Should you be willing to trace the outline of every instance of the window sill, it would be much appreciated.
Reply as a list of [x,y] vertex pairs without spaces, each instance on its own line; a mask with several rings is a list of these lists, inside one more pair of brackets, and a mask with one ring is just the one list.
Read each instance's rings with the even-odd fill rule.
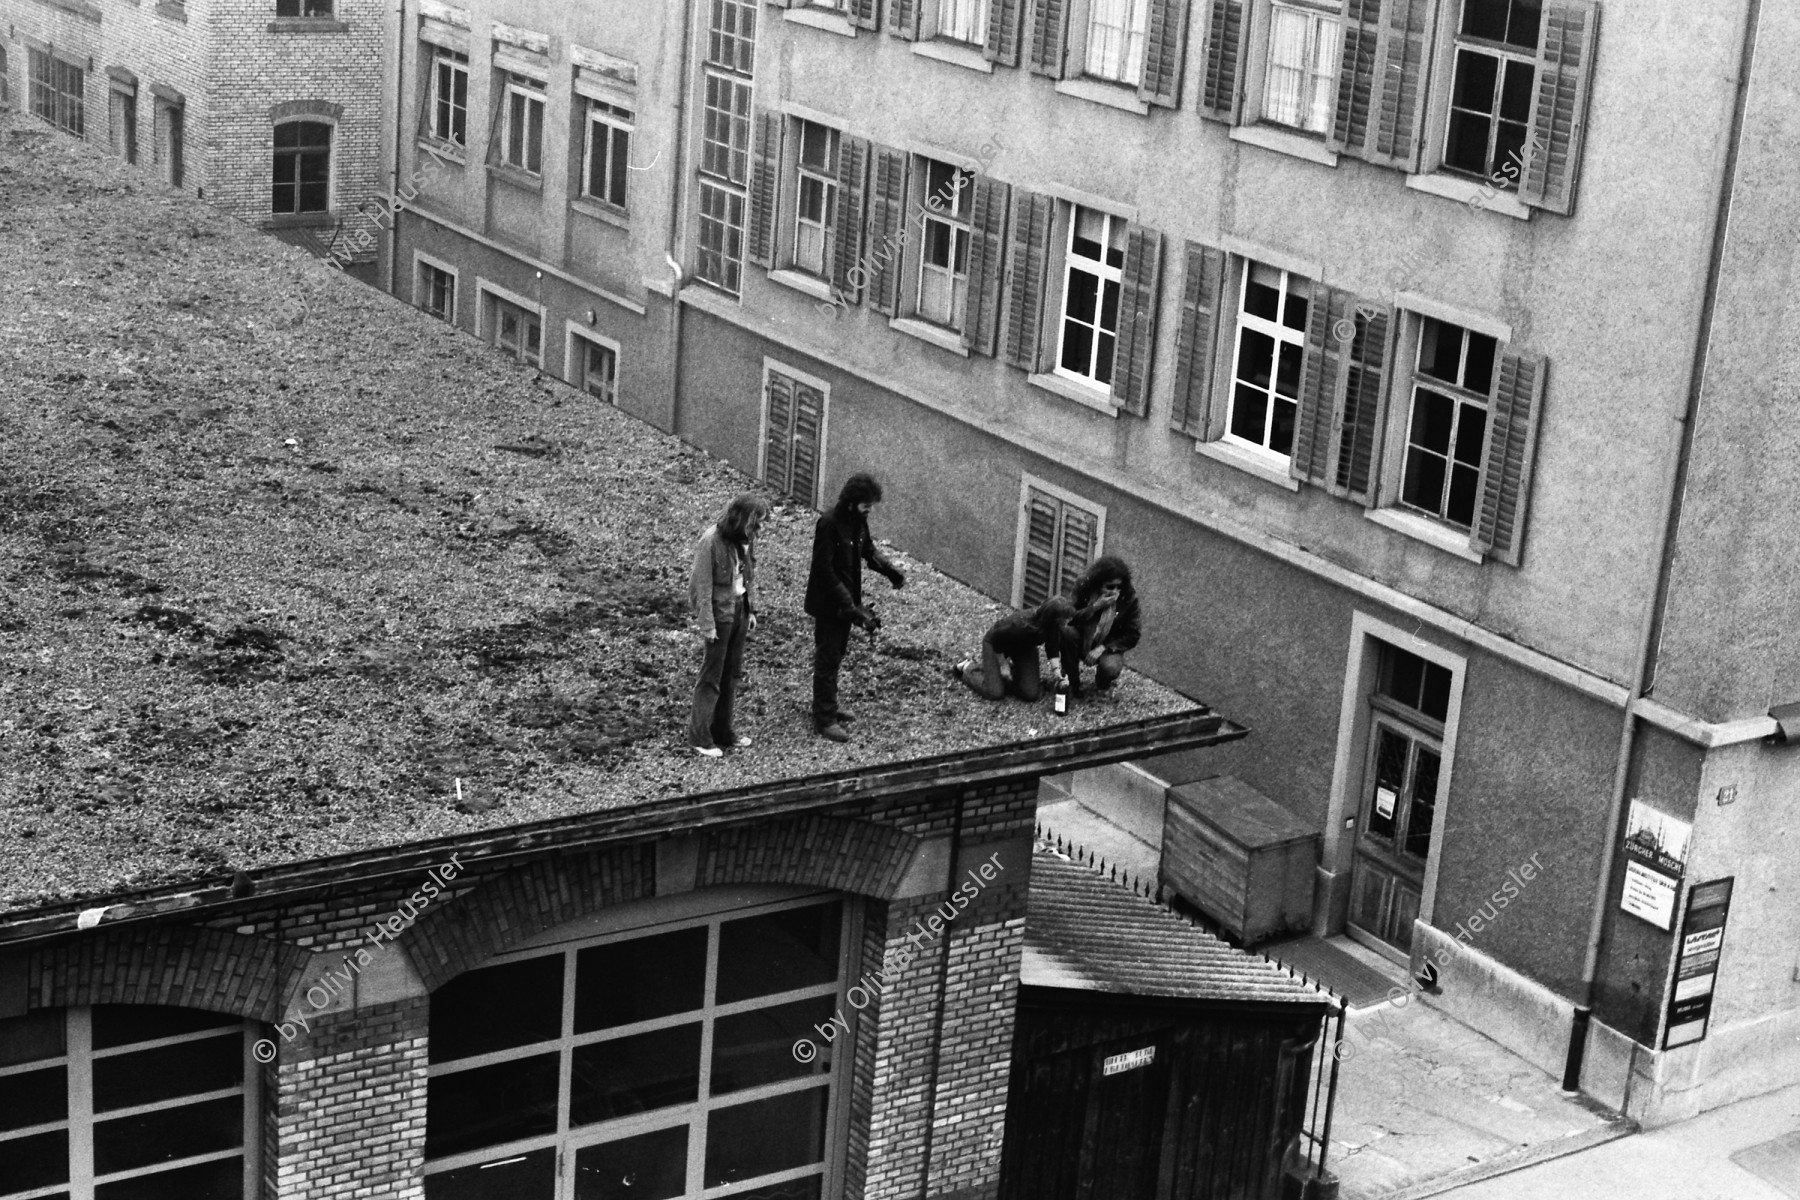
[[856,29],[844,14],[834,11],[819,11],[805,7],[783,9],[783,17],[786,21],[852,38],[856,37]]
[[155,6],[155,11],[158,16],[181,23],[186,24],[188,19],[185,4],[163,0]]
[[421,137],[417,139],[417,148],[429,157],[432,163],[438,165],[454,165],[460,167],[466,166],[466,148],[456,143],[444,141],[431,137]]
[[71,13],[93,23],[102,22],[102,11],[98,5],[81,0],[38,0],[45,6]]
[[1532,210],[1518,200],[1513,193],[1498,191],[1489,185],[1442,173],[1407,176],[1406,188],[1460,202],[1475,210],[1484,210],[1520,220],[1530,220]]
[[521,189],[541,194],[543,189],[542,177],[512,166],[503,164],[488,164],[489,176]]
[[1109,393],[1103,392],[1092,386],[1084,386],[1052,373],[1028,375],[1028,383],[1066,399],[1116,419],[1118,410]]
[[1283,468],[1276,466],[1261,455],[1244,447],[1222,441],[1196,442],[1195,451],[1199,454],[1255,476],[1291,492],[1298,492],[1300,484]]
[[961,335],[949,329],[914,318],[894,318],[889,321],[889,328],[939,347],[967,358],[970,352]]
[[1060,80],[1055,85],[1056,92],[1086,100],[1146,117],[1150,110],[1148,104],[1139,99],[1134,86],[1084,78]]
[[834,299],[831,286],[819,277],[789,268],[784,268],[771,271],[768,276],[772,281],[794,289],[820,300],[830,302]]
[[263,223],[264,229],[305,228],[326,228],[333,224],[333,215],[329,212],[271,214]]
[[978,72],[992,74],[994,64],[986,59],[982,51],[969,44],[945,39],[931,41],[915,41],[912,45],[912,54]]
[[348,33],[351,25],[346,21],[324,17],[294,17],[292,18],[278,18],[268,23],[267,31],[273,33]]
[[1327,148],[1321,139],[1267,124],[1235,126],[1228,133],[1231,140],[1259,147],[1334,168],[1338,165],[1339,155]]
[[1366,518],[1377,524],[1433,546],[1438,549],[1473,563],[1483,563],[1483,557],[1470,548],[1467,535],[1423,516],[1392,508],[1369,509],[1365,514]]
[[587,197],[575,197],[570,200],[570,209],[606,224],[627,230],[630,224],[628,215],[624,212]]

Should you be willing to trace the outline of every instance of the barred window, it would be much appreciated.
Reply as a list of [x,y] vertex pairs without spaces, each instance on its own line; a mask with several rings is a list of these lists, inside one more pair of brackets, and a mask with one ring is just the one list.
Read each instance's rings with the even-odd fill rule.
[[85,71],[51,54],[33,49],[28,52],[29,106],[33,114],[76,136],[84,136],[85,117],[84,104]]

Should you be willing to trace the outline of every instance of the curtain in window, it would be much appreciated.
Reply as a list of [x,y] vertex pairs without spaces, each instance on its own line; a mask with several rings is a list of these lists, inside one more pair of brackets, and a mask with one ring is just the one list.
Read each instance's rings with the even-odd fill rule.
[[1139,82],[1144,55],[1147,24],[1148,0],[1093,0],[1087,42],[1086,73],[1100,78],[1133,85]]
[[986,39],[986,24],[987,0],[943,0],[939,30],[941,36],[965,43],[984,44]]
[[1312,22],[1309,16],[1290,9],[1275,6],[1272,10],[1264,116],[1272,122],[1294,127],[1302,127],[1304,115],[1302,109],[1308,63],[1307,45],[1309,28]]

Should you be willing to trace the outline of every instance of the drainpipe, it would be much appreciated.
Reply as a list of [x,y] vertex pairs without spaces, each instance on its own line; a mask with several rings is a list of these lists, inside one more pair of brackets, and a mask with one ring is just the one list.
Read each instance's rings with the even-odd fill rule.
[[[390,194],[398,201],[398,177],[401,160],[403,109],[405,87],[404,60],[407,26],[405,15],[405,0],[396,0],[396,72],[395,115],[393,139],[393,162],[390,171]],[[394,222],[388,233],[389,251],[388,291],[391,296],[397,296],[398,247],[401,210],[398,204],[390,205]]]
[[[1644,612],[1638,649],[1623,719],[1600,864],[1590,920],[1579,1000],[1575,1009],[1562,1084],[1564,1093],[1577,1093],[1597,989],[1598,966],[1607,923],[1611,881],[1623,825],[1627,780],[1635,749],[1639,703],[1652,689],[1661,637],[1664,610],[1685,493],[1696,416],[1709,359],[1723,253],[1728,237],[1744,118],[1760,20],[1761,0],[1747,0],[1745,25],[1730,128],[1688,393],[1676,421],[1680,427],[1677,444],[1664,475],[1668,506],[1655,551],[1657,575]],[[1632,1082],[1628,1073],[1626,1084],[1627,1103]]]
[[682,6],[681,61],[674,107],[673,174],[669,202],[670,215],[665,244],[665,260],[672,272],[671,295],[671,346],[669,358],[671,364],[669,432],[681,437],[681,382],[683,309],[679,294],[684,283],[680,257],[675,253],[681,244],[680,232],[686,208],[687,182],[685,174],[685,147],[686,143],[685,104],[691,87],[693,11],[696,0],[684,0]]

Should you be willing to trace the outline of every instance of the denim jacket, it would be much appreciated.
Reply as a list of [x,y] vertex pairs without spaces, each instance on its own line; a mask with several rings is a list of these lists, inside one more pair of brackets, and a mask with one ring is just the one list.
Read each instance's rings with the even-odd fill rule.
[[[721,536],[716,524],[707,529],[696,544],[690,587],[690,603],[696,627],[704,634],[714,627],[732,623],[735,617],[734,575],[740,564],[740,550],[729,539]],[[741,564],[747,612],[754,613],[757,607],[754,541],[742,551]]]

